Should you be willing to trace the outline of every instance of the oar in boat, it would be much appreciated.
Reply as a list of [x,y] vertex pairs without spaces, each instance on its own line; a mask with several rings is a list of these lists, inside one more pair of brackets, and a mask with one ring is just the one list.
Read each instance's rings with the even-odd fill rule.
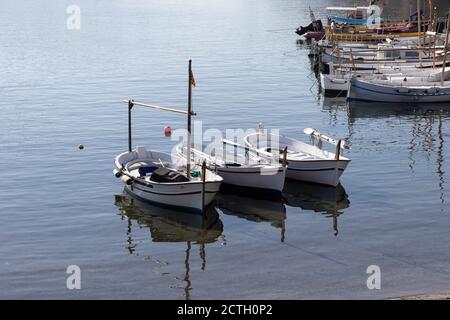
[[225,139],[222,139],[222,143],[234,146],[234,147],[243,149],[246,151],[251,151],[259,155],[262,155],[271,158],[275,157],[274,156],[272,153],[260,150],[247,146],[246,146],[236,143],[233,141]]
[[340,147],[344,149],[350,149],[349,145],[344,141],[331,138],[323,134],[312,128],[305,128],[304,131],[304,133],[318,139],[331,144],[337,146],[340,144]]

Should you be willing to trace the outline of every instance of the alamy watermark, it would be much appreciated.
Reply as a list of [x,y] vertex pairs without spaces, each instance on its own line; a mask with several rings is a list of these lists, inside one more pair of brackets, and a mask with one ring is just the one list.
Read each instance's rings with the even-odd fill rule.
[[[267,164],[278,164],[283,152],[280,148],[279,137],[279,129],[265,129],[262,125],[257,129],[227,129],[224,131],[214,128],[203,130],[203,125],[202,121],[194,121],[191,133],[191,144],[192,160],[199,164],[206,158],[211,163],[218,162],[231,164],[234,163],[246,164],[258,162],[263,162]],[[171,153],[173,162],[182,161],[187,153],[188,139],[188,131],[182,127],[173,131],[170,136],[172,141],[179,142],[172,149]],[[278,171],[277,167],[262,167],[261,175],[275,175]]]
[[369,290],[377,289],[377,290],[381,289],[381,270],[379,266],[377,265],[371,265],[367,267],[366,273],[371,275],[367,278],[367,280],[366,285]]
[[370,5],[367,9],[367,20],[366,24],[368,29],[379,29],[381,26],[382,19],[381,18],[382,10],[379,6],[375,5]]
[[77,290],[81,289],[81,270],[79,266],[75,265],[69,265],[66,270],[66,273],[69,274],[66,281],[66,285],[67,289],[72,290],[76,289]]
[[81,28],[81,10],[80,6],[76,5],[71,5],[66,8],[66,12],[68,16],[66,20],[66,26],[68,30],[80,30]]

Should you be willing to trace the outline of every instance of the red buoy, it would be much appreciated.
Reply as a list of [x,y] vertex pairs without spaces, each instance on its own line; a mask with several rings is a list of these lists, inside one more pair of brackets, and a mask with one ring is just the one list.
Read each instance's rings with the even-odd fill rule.
[[166,137],[170,137],[172,133],[172,130],[170,126],[166,126],[164,129],[164,134]]

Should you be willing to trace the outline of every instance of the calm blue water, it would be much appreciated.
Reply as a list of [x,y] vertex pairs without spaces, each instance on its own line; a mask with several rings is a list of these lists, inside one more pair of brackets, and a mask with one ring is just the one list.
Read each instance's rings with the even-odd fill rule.
[[[420,293],[450,292],[450,220],[449,155],[450,108],[446,106],[411,107],[348,105],[341,101],[321,98],[306,51],[292,30],[308,21],[306,0],[226,0],[167,1],[133,0],[22,1],[4,0],[0,12],[0,110],[0,157],[1,165],[0,204],[0,298],[175,298],[384,298]],[[197,85],[194,91],[194,108],[205,128],[254,128],[260,121],[290,136],[302,138],[303,127],[313,127],[330,135],[348,139],[352,149],[344,154],[353,159],[337,190],[290,182],[285,190],[286,203],[260,201],[222,194],[206,226],[201,227],[201,221],[155,208],[129,204],[129,199],[122,197],[123,185],[112,174],[113,157],[127,148],[126,107],[119,102],[130,97],[163,105],[186,106],[186,65],[191,56]],[[135,143],[170,152],[173,143],[162,135],[164,125],[183,129],[186,120],[178,115],[136,109],[135,114]],[[81,30],[66,29],[66,7],[74,2],[81,7]],[[379,264],[382,274],[382,290],[366,289],[366,267]],[[67,265],[79,265],[82,273],[81,290],[66,289]],[[342,1],[316,1],[317,8]]]

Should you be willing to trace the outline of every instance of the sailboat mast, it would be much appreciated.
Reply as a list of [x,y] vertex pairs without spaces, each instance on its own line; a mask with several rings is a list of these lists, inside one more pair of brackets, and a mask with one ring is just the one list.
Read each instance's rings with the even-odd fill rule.
[[417,11],[418,17],[417,15],[418,27],[418,38],[419,56],[420,65],[422,68],[422,57],[421,46],[422,48],[421,41],[421,15],[420,10],[421,12],[421,7],[420,0],[417,0]]
[[190,174],[191,168],[191,127],[192,105],[192,71],[191,69],[192,61],[193,60],[189,59],[188,81],[188,112],[187,129],[188,133],[187,140],[187,178],[190,179],[191,177],[191,172]]
[[445,77],[445,72],[447,60],[448,44],[449,40],[450,24],[450,9],[448,12],[447,27],[446,31],[445,40],[444,53],[442,70],[441,77],[441,84],[443,87],[444,83]]

